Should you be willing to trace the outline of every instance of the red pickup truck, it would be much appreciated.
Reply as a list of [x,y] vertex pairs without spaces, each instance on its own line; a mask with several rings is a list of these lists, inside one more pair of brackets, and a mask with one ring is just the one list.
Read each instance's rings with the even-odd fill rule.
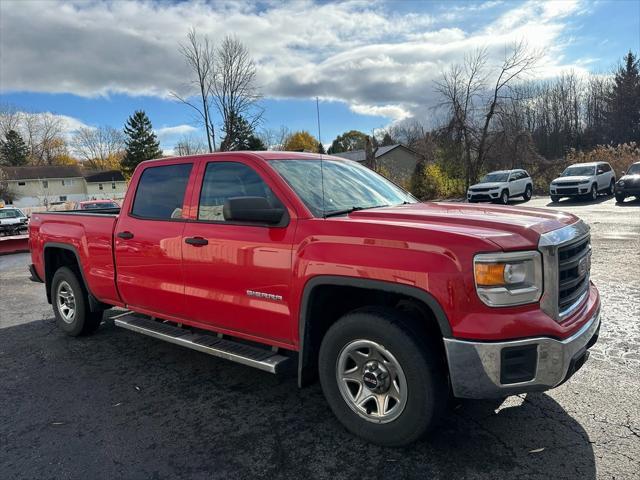
[[581,367],[599,334],[600,295],[590,280],[590,228],[573,215],[541,209],[449,203],[421,203],[394,184],[357,163],[336,157],[284,152],[232,152],[143,162],[135,171],[121,209],[33,214],[30,225],[31,279],[43,281],[59,327],[71,335],[89,334],[99,326],[105,309],[118,306],[126,310],[113,317],[117,326],[275,373],[288,366],[296,366],[300,387],[318,379],[335,416],[352,432],[380,445],[403,445],[418,439],[440,419],[449,396],[468,398],[498,398],[517,393],[548,390],[562,383]]

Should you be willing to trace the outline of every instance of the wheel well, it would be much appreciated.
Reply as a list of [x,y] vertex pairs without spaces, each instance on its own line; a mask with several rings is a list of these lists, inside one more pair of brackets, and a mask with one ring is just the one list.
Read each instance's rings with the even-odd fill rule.
[[301,348],[299,362],[299,385],[304,386],[313,383],[317,377],[318,357],[320,345],[324,336],[330,327],[340,318],[346,314],[364,307],[382,306],[397,309],[405,313],[406,323],[419,335],[429,336],[438,339],[439,355],[446,369],[446,359],[442,332],[435,313],[429,305],[417,298],[406,294],[376,289],[341,285],[320,285],[313,288],[306,301],[306,311],[302,312],[304,320],[301,324]]
[[89,310],[94,312],[103,310],[109,306],[97,300],[91,293],[86,282],[77,255],[73,249],[55,246],[51,246],[44,249],[44,258],[45,282],[47,299],[50,304],[52,303],[51,294],[51,285],[55,272],[61,267],[66,267],[71,269],[84,289],[89,301]]

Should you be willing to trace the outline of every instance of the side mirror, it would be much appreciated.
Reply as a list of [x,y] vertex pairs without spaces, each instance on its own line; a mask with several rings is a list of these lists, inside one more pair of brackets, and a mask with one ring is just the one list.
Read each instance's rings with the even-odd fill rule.
[[284,208],[273,208],[269,203],[265,197],[259,197],[247,196],[245,197],[233,197],[226,200],[223,207],[223,215],[226,221],[231,221],[264,223],[272,225],[280,223],[284,215]]
[[622,176],[626,175],[626,171],[622,171],[621,176]]

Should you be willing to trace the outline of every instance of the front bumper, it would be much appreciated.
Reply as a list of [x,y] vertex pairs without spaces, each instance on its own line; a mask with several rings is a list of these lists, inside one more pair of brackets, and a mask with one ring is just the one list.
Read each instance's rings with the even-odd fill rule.
[[489,191],[477,192],[469,191],[467,194],[467,200],[472,201],[491,201],[499,199],[499,190],[494,191]]
[[614,191],[616,195],[635,196],[640,196],[640,185],[625,185],[624,187],[620,187],[620,186],[616,184],[615,189]]
[[587,185],[583,185],[571,186],[566,187],[557,185],[550,185],[550,195],[561,197],[569,197],[586,195],[589,193],[590,187],[587,183]]
[[563,340],[546,337],[500,342],[480,342],[452,339],[444,339],[453,393],[456,397],[480,399],[487,398],[496,398],[533,391],[544,391],[557,386],[566,380],[581,367],[588,357],[588,349],[597,341],[600,325],[600,307],[575,334]]

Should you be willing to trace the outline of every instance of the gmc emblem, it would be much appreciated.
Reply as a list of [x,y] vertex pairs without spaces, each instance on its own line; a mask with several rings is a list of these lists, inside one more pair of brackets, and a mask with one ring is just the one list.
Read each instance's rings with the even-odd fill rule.
[[591,261],[591,256],[592,255],[588,254],[586,256],[579,260],[578,266],[577,264],[578,275],[582,276],[590,271]]

